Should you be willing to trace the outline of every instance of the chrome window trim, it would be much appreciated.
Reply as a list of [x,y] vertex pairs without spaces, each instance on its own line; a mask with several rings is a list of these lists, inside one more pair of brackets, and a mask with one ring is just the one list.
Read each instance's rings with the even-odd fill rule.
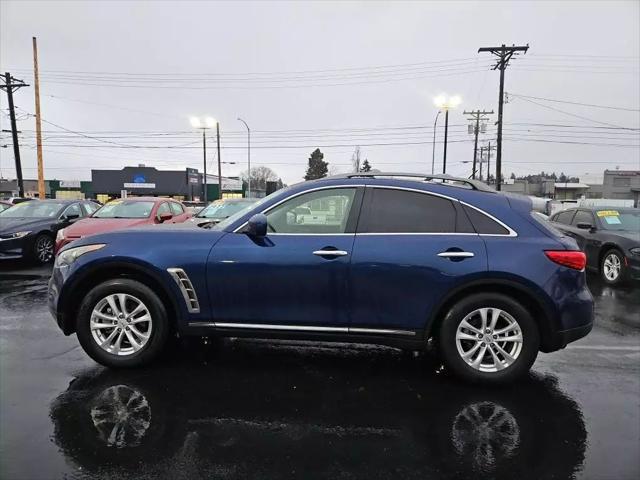
[[342,327],[331,327],[317,326],[295,325],[263,324],[230,323],[228,322],[190,322],[188,327],[203,327],[241,329],[272,330],[285,331],[305,331],[320,332],[343,333],[358,333],[381,334],[394,335],[415,336],[416,332],[407,330],[389,329],[362,328]]
[[[437,235],[475,236],[492,237],[517,237],[518,235],[516,231],[503,222],[487,212],[475,206],[461,200],[442,194],[413,188],[388,185],[376,185],[365,184],[361,185],[349,185],[327,186],[319,187],[299,192],[280,201],[264,210],[258,213],[266,214],[272,209],[289,200],[304,194],[316,191],[331,189],[346,188],[360,188],[358,187],[400,190],[418,193],[443,198],[472,208],[485,215],[506,229],[508,234],[489,234],[462,232],[373,232],[339,233],[268,233],[268,236],[276,235],[305,236],[317,236],[356,235],[354,236],[364,235],[368,236],[375,235],[422,235],[426,236]],[[232,233],[236,233],[247,225],[245,221],[241,226],[237,227]]]

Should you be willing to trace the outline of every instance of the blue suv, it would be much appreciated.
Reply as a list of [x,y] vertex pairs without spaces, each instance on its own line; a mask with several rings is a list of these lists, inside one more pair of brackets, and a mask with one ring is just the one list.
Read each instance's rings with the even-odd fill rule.
[[383,344],[416,351],[434,343],[447,369],[468,380],[499,383],[512,380],[528,372],[539,351],[552,352],[587,334],[593,326],[593,302],[585,280],[585,257],[575,242],[532,214],[528,198],[501,194],[476,181],[436,175],[359,173],[306,182],[278,191],[208,229],[191,226],[173,226],[135,229],[91,236],[71,243],[58,254],[49,287],[49,307],[60,328],[67,336],[75,332],[84,350],[97,362],[114,368],[145,365],[159,354],[171,336],[212,336],[278,338]]

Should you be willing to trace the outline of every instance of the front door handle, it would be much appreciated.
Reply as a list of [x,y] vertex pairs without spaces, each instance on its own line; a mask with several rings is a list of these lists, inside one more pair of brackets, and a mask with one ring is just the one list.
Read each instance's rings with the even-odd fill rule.
[[438,253],[437,256],[445,258],[467,258],[474,257],[474,253],[470,252],[460,251],[446,251],[444,252]]
[[317,250],[312,253],[315,255],[320,256],[335,257],[344,256],[348,255],[348,252],[343,250]]

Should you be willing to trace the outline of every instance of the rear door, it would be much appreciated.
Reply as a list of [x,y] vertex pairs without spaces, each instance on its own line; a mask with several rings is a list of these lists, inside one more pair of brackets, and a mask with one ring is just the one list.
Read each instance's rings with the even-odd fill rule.
[[354,244],[351,269],[351,328],[352,333],[411,334],[424,327],[432,309],[463,277],[488,270],[484,242],[475,232],[461,206],[457,201],[433,193],[402,188],[367,186]]

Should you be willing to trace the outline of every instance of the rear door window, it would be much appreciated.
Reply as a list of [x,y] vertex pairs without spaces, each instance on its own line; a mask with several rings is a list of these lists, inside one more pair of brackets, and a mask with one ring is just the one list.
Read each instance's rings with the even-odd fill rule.
[[368,199],[365,210],[361,216],[358,228],[358,233],[456,233],[456,216],[457,212],[452,201],[433,195],[405,190],[381,188],[367,188],[367,195]]
[[574,210],[568,210],[559,213],[555,215],[553,221],[563,224],[568,225],[570,225],[575,212]]

